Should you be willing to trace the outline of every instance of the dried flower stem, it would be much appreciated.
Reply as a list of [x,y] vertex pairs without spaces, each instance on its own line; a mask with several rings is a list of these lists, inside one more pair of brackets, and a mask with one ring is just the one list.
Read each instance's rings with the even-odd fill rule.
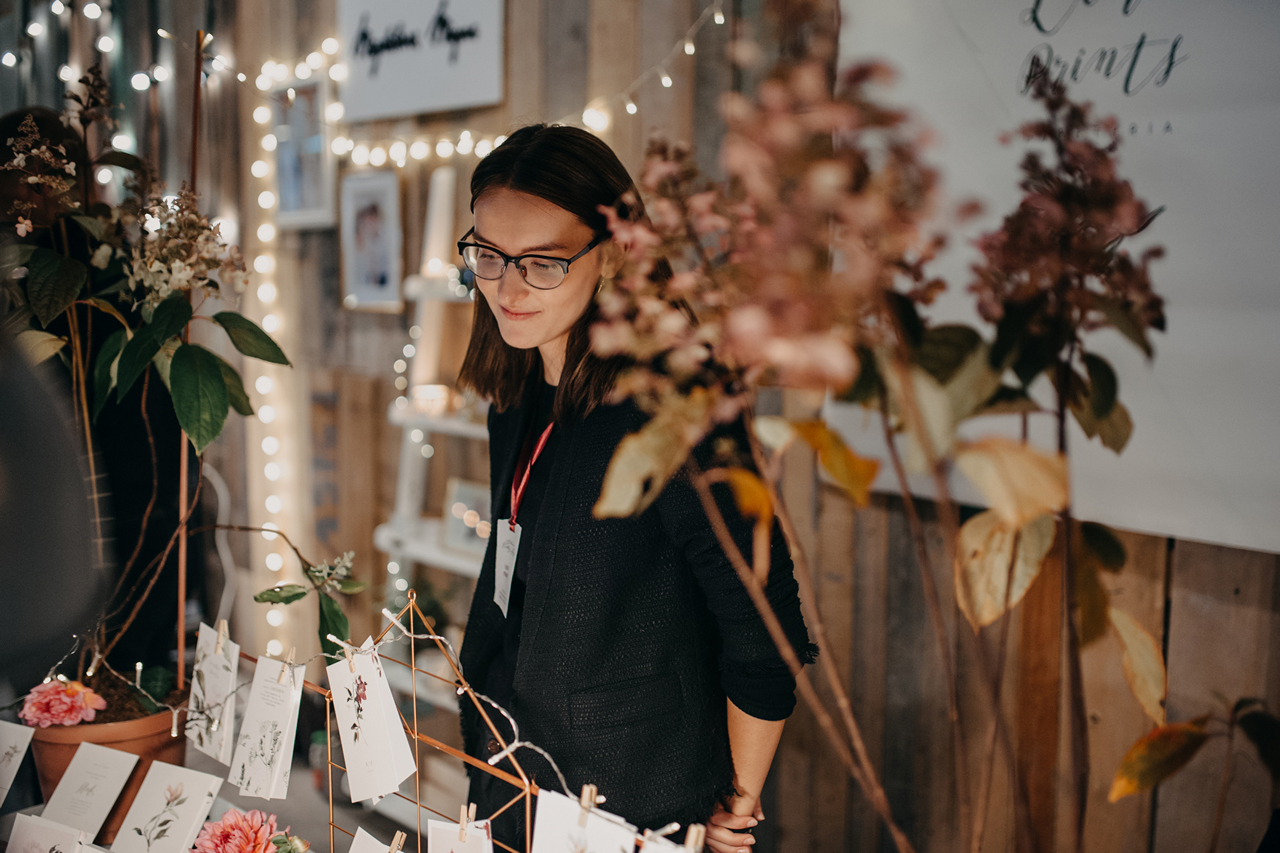
[[889,829],[899,853],[914,853],[914,847],[893,819],[887,796],[869,763],[856,762],[839,733],[834,721],[821,702],[752,570],[734,542],[707,482],[691,459],[686,464],[691,480],[721,546],[747,590],[780,653],[796,678],[798,690],[809,706],[851,776],[858,782]]
[[1234,708],[1230,717],[1227,735],[1226,752],[1221,783],[1217,800],[1208,853],[1216,853],[1224,817],[1228,791],[1233,772],[1234,758],[1234,737],[1237,726],[1237,718]]

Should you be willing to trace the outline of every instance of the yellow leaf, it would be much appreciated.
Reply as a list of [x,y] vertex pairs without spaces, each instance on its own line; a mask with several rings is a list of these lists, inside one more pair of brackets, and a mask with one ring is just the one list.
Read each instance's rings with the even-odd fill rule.
[[[975,631],[996,621],[1004,613],[1010,561],[1013,557],[1013,531],[1003,525],[998,515],[989,510],[972,517],[961,527],[954,568],[957,603]],[[1014,568],[1012,585],[1008,592],[1008,604],[1010,609],[1020,601],[1038,574],[1054,540],[1056,524],[1052,516],[1044,515],[1024,526],[1020,532],[1017,559]]]
[[133,331],[118,310],[106,300],[99,297],[90,297],[88,301],[100,310],[110,315],[119,321],[124,328],[126,334],[126,338],[132,339]]
[[606,472],[600,497],[592,511],[596,518],[623,517],[641,513],[657,498],[670,478],[684,463],[690,451],[705,434],[713,401],[712,395],[704,388],[696,388],[687,396],[672,395],[666,399],[656,415],[638,431],[623,438],[616,449]]
[[66,343],[65,339],[47,332],[33,329],[28,329],[18,333],[15,339],[19,349],[32,365],[40,363],[56,354]]
[[772,518],[772,505],[767,488],[760,478],[752,472],[742,468],[730,467],[723,470],[725,479],[732,490],[738,510],[743,516],[768,523]]
[[1069,496],[1067,462],[1061,454],[1047,454],[1013,440],[998,435],[961,445],[956,454],[956,464],[975,484],[1008,528],[1020,528],[1041,515],[1059,511],[1066,505]]
[[[911,366],[908,371],[914,402],[935,457],[942,458],[950,453],[954,444],[956,420],[953,411],[953,402],[947,390],[934,377],[921,367]],[[906,417],[904,393],[897,366],[890,355],[879,354],[879,368],[887,389],[890,415],[907,429],[907,445],[904,464],[912,471],[928,471],[928,460],[914,424]],[[957,396],[963,396],[962,392],[957,391]]]
[[1123,669],[1132,691],[1147,714],[1158,726],[1165,723],[1165,709],[1163,704],[1167,687],[1167,678],[1160,645],[1131,615],[1112,606],[1108,612],[1111,623],[1116,629],[1124,649],[1123,660]]
[[879,461],[858,456],[844,444],[843,440],[821,420],[794,423],[793,427],[800,437],[816,451],[820,463],[827,472],[848,494],[857,506],[864,507],[869,504],[871,487],[878,473]]
[[752,424],[753,431],[758,440],[766,447],[775,452],[783,450],[796,438],[796,431],[786,419],[779,416],[760,416],[753,419]]
[[1113,803],[1128,795],[1152,788],[1183,767],[1195,754],[1209,737],[1204,727],[1207,716],[1186,722],[1160,726],[1135,742],[1122,759],[1112,783],[1108,799]]

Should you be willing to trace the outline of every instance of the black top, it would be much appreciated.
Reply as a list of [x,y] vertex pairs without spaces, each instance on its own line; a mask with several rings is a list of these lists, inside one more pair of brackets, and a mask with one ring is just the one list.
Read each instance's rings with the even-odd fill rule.
[[[747,592],[720,547],[691,483],[678,474],[644,513],[625,519],[596,519],[592,513],[613,453],[623,438],[642,427],[647,417],[630,402],[599,407],[588,416],[555,427],[558,443],[554,456],[536,463],[532,476],[545,476],[535,528],[522,530],[521,553],[527,549],[520,627],[507,707],[520,726],[522,737],[549,751],[565,775],[573,797],[585,783],[594,783],[608,799],[607,808],[643,828],[706,821],[718,799],[731,792],[733,771],[727,734],[726,695],[746,713],[761,718],[784,718],[795,704],[790,676]],[[496,535],[490,539],[472,604],[461,655],[464,673],[473,685],[496,685],[508,661],[508,621],[493,601]],[[520,452],[533,429],[535,402],[543,385],[537,377],[528,383],[521,406],[489,415],[492,505],[495,520],[509,516],[511,482]],[[817,652],[808,640],[786,543],[775,525],[771,546],[771,569],[765,591],[789,639],[806,662]],[[506,804],[516,789],[474,771],[471,798],[485,815]],[[736,543],[749,556],[753,526],[738,513],[728,487],[720,483],[712,489]],[[470,702],[462,701],[463,731],[467,752],[483,760],[490,758],[489,733]],[[727,437],[745,449],[746,435],[741,423],[713,431],[693,452],[701,467],[710,467],[714,443]],[[531,750],[520,750],[515,757],[540,787],[561,788],[546,762]],[[498,714],[488,715],[505,729]]]
[[[539,511],[558,442],[558,431],[553,428],[539,457],[530,469],[528,482],[520,504],[517,520],[521,530],[521,541],[516,560],[508,603],[507,619],[503,628],[504,641],[502,651],[492,660],[481,691],[505,708],[510,702],[518,655],[531,542],[535,535]],[[535,401],[531,427],[522,455],[528,455],[544,429],[551,423],[556,387],[543,381]],[[511,485],[509,480],[505,489],[509,497]],[[494,519],[494,537],[499,519]]]

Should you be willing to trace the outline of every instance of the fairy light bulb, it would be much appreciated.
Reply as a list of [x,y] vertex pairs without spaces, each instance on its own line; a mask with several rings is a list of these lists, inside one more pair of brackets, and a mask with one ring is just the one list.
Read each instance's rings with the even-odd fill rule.
[[[279,571],[283,566],[283,555],[274,552],[267,555],[265,559],[265,564],[268,569],[272,571]],[[271,536],[275,539],[275,533]]]
[[638,107],[631,97],[627,96],[625,98],[625,107],[627,114],[634,115],[638,112]]
[[684,53],[691,56],[696,52],[696,48],[692,39],[686,39],[683,44]]
[[659,72],[661,85],[665,88],[669,88],[673,85],[673,81],[665,68],[660,68]]

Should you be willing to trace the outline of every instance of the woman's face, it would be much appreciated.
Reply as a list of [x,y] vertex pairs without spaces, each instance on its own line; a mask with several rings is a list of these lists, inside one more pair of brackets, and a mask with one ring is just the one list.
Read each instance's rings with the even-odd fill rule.
[[[500,281],[475,280],[495,317],[503,339],[508,345],[521,349],[539,348],[551,378],[558,378],[569,331],[589,305],[602,274],[605,243],[573,262],[562,284],[548,291],[530,287],[514,264],[507,265]],[[474,205],[475,229],[472,241],[492,247],[510,256],[532,253],[569,260],[595,239],[592,229],[571,213],[544,199],[507,188],[494,188],[482,194]]]

